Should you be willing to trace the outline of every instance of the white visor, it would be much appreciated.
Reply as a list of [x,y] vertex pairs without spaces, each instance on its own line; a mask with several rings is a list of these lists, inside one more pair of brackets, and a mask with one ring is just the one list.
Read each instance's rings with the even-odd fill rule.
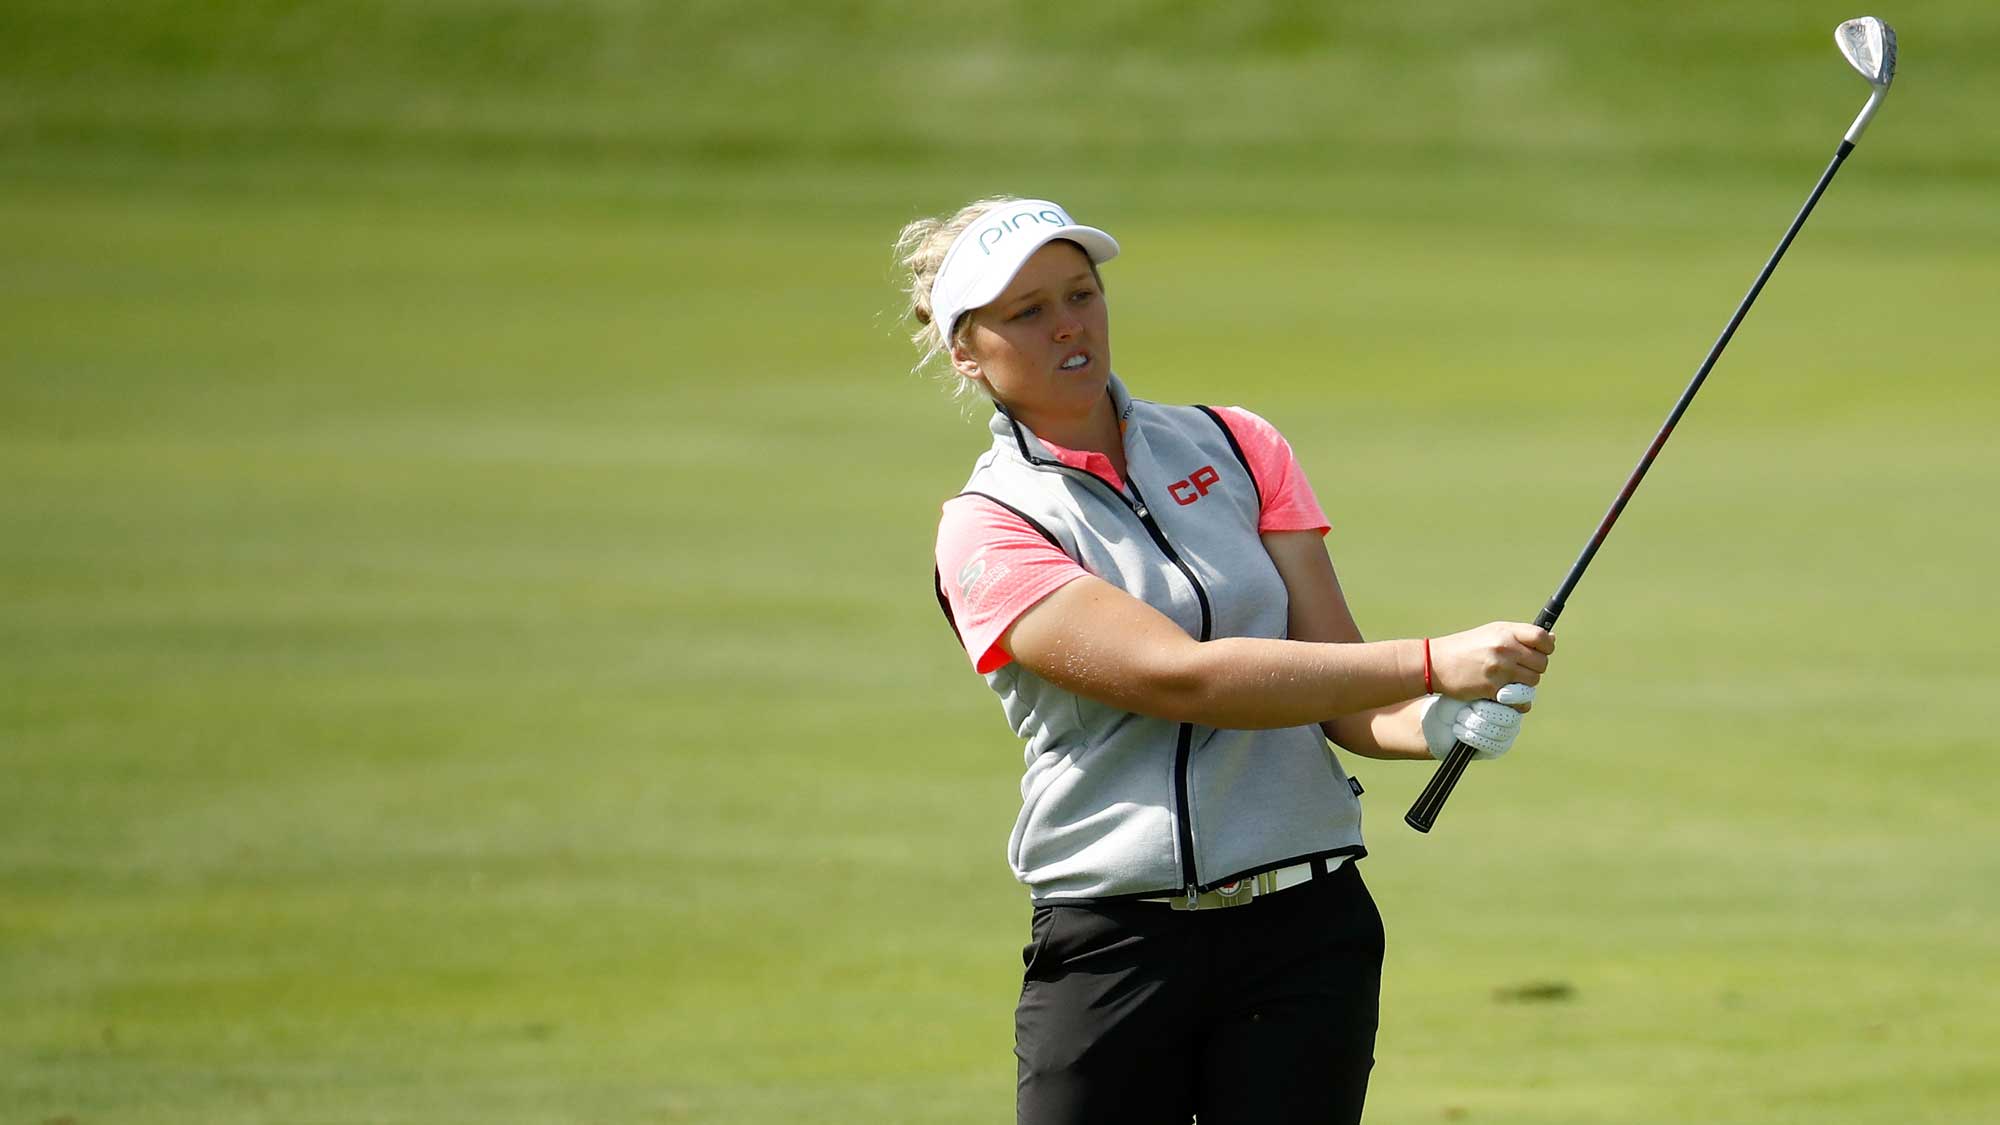
[[1051,241],[1068,240],[1080,245],[1094,264],[1110,260],[1120,251],[1117,242],[1103,230],[1076,224],[1060,206],[1047,200],[1023,200],[997,205],[984,213],[958,236],[949,249],[931,288],[931,315],[948,347],[959,316],[996,300],[1032,254]]

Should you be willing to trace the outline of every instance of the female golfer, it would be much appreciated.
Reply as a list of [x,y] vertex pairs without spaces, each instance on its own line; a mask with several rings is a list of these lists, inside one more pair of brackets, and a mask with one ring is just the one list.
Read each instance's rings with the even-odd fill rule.
[[1035,904],[1015,1028],[1021,1122],[1351,1122],[1359,1119],[1373,1057],[1383,940],[1379,915],[1355,867],[1363,849],[1358,794],[1325,740],[1372,758],[1441,757],[1458,737],[1493,757],[1509,748],[1555,643],[1536,626],[1501,622],[1444,637],[1363,643],[1322,542],[1329,525],[1285,439],[1245,409],[1167,406],[1132,397],[1113,372],[1107,301],[1097,266],[1117,255],[1117,242],[1048,201],[997,198],[906,227],[899,242],[921,349],[946,358],[961,387],[992,400],[991,441],[961,493],[945,503],[936,546],[938,601],[1026,747],[1021,809],[1008,844],[1009,861]]

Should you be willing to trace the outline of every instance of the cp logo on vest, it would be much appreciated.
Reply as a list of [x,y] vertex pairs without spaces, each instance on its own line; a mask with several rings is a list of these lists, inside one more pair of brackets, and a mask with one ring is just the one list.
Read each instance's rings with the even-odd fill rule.
[[1219,482],[1219,476],[1213,467],[1205,465],[1191,473],[1188,478],[1174,483],[1169,488],[1169,493],[1178,504],[1184,506],[1193,504]]

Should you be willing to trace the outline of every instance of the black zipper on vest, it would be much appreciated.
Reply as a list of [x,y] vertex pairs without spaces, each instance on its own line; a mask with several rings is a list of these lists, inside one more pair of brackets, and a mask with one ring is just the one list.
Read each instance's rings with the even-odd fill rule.
[[[1154,518],[1136,483],[1128,477],[1126,482],[1132,493],[1129,497],[1095,474],[1032,454],[1028,449],[1018,423],[1009,417],[1022,457],[1037,468],[1050,468],[1092,481],[1113,495],[1139,519],[1162,554],[1178,568],[1190,584],[1196,595],[1201,617],[1198,640],[1205,642],[1212,638],[1212,607],[1205,589],[1191,568],[1175,550]],[[1181,723],[1178,728],[1175,767],[1175,787],[1178,846],[1182,883],[1191,904],[1200,893],[1191,820],[1190,771],[1193,723]]]
[[1185,576],[1196,594],[1201,614],[1200,641],[1209,641],[1212,628],[1212,610],[1206,591],[1190,567],[1176,552],[1153,517],[1135,482],[1128,479],[1127,484],[1132,494],[1130,499],[1120,496],[1140,519],[1159,549]]
[[[1192,907],[1199,893],[1195,846],[1193,835],[1190,793],[1190,772],[1193,723],[1181,723],[1178,728],[1175,765],[1175,784],[1179,849],[1181,856],[1181,880]],[[1212,629],[1212,610],[1206,591],[1190,567],[1176,552],[1151,514],[1134,480],[1127,479],[1133,498],[1128,502],[1160,550],[1186,577],[1196,594],[1201,613],[1200,642],[1209,641]]]

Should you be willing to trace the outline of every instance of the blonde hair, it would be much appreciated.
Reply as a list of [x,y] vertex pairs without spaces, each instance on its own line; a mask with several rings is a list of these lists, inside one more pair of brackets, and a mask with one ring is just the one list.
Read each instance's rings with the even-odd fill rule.
[[896,258],[908,299],[907,315],[918,326],[910,338],[921,354],[913,369],[919,374],[930,368],[950,386],[954,399],[986,394],[984,385],[959,373],[949,362],[950,347],[963,341],[970,327],[970,318],[962,318],[952,339],[945,338],[947,327],[933,323],[930,289],[954,240],[990,208],[1019,201],[1020,197],[1004,195],[973,201],[945,218],[921,218],[904,226],[895,244]]

